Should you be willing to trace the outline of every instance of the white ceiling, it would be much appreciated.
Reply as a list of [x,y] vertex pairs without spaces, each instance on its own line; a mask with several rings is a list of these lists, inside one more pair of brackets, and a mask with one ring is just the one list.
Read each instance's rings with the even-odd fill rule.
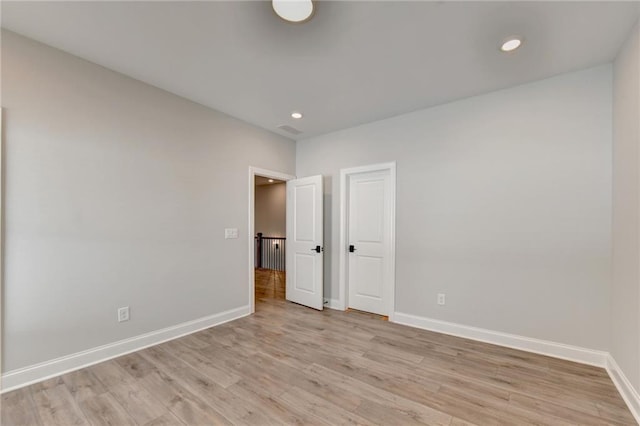
[[[1,26],[288,137],[301,139],[410,111],[611,61],[639,16],[638,2],[400,2],[394,1],[316,2],[316,13],[309,23],[289,24],[276,17],[268,1],[254,2],[15,2],[3,1]],[[502,54],[497,47],[500,40],[510,34],[522,34],[527,42],[514,54]],[[297,137],[276,128],[284,123],[304,132]],[[302,121],[289,118],[292,110],[304,112]]]

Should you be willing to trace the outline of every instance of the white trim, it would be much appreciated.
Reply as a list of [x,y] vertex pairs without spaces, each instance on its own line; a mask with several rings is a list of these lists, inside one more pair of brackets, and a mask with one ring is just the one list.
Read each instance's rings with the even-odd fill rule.
[[130,353],[193,333],[208,328],[247,316],[252,313],[248,305],[162,329],[94,348],[48,361],[8,372],[2,375],[2,386],[1,394],[35,383]]
[[259,176],[286,181],[297,178],[296,176],[287,174],[280,172],[249,166],[248,175],[248,233],[247,231],[249,260],[248,259],[249,279],[249,288],[248,303],[251,313],[255,313],[255,262],[254,249],[255,227],[255,176]]
[[497,345],[549,356],[585,364],[601,367],[605,367],[608,353],[604,351],[595,350],[538,339],[505,333],[438,320],[402,313],[396,312],[394,322],[413,327]]
[[391,221],[393,224],[390,237],[392,250],[390,256],[392,282],[391,283],[392,289],[390,293],[391,300],[389,302],[390,309],[389,314],[389,320],[394,322],[395,308],[395,292],[396,288],[395,277],[396,221],[396,162],[383,163],[350,168],[340,170],[340,212],[339,235],[339,297],[335,309],[345,310],[348,306],[348,299],[346,269],[347,249],[347,177],[354,174],[389,170],[390,174],[391,196]]
[[606,359],[606,368],[612,380],[628,407],[638,424],[640,425],[640,395],[632,385],[612,356],[609,353]]
[[[3,119],[4,111],[2,107],[0,107],[0,348],[4,345],[2,320],[3,316],[2,306],[5,304],[3,300],[4,294],[4,171],[4,134]],[[0,390],[2,387],[2,350],[0,350]]]
[[338,310],[344,310],[339,300],[337,299],[325,299],[324,306],[325,307],[329,309]]

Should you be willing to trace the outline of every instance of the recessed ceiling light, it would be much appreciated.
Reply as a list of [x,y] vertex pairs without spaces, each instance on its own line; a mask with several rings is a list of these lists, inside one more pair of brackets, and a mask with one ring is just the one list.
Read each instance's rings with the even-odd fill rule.
[[297,119],[301,119],[303,116],[303,114],[299,112],[292,112],[291,115],[292,118]]
[[273,183],[275,181],[272,179],[268,179],[269,184],[270,183]]
[[272,0],[272,7],[276,14],[281,18],[289,22],[299,23],[308,20],[313,15],[314,7],[312,0]]
[[502,42],[500,49],[504,52],[510,52],[515,50],[521,46],[523,41],[521,37],[516,36],[512,36],[507,38]]

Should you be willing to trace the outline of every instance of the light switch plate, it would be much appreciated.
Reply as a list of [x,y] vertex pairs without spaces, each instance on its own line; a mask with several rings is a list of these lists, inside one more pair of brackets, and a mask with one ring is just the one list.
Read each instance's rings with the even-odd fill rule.
[[238,237],[238,229],[236,228],[226,228],[225,231],[225,239],[237,239]]

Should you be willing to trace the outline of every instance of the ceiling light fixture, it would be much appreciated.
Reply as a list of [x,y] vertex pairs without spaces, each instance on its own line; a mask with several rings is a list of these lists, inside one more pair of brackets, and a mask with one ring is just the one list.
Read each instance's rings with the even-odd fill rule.
[[290,22],[299,23],[304,22],[311,18],[314,11],[314,6],[312,0],[272,0],[272,5],[273,9],[278,16],[284,20]]
[[303,117],[302,113],[294,111],[294,112],[291,113],[291,117],[295,119],[301,119]]
[[272,179],[268,179],[269,184],[270,183],[273,183],[275,181]]
[[500,49],[504,52],[511,52],[515,50],[521,46],[523,41],[524,40],[520,37],[516,36],[512,36],[507,38],[502,42]]

